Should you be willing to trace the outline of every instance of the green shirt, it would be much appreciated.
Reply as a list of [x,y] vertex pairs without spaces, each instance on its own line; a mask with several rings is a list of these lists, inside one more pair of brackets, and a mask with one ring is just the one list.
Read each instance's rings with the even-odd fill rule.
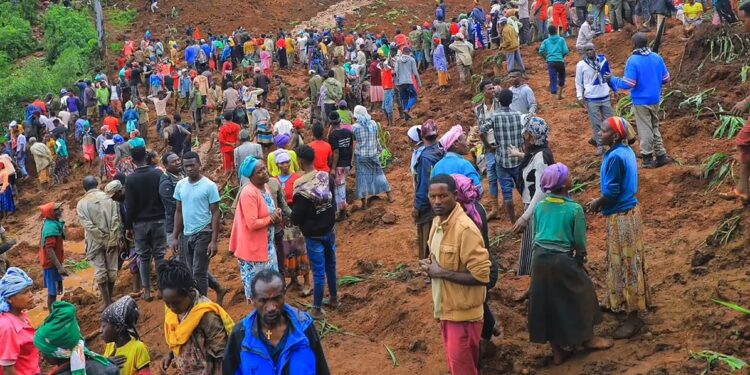
[[99,105],[105,106],[109,104],[110,100],[110,94],[108,89],[101,87],[103,88],[99,88],[96,90],[96,94],[97,100]]
[[573,249],[585,251],[587,246],[586,231],[586,223],[583,209],[580,204],[566,197],[549,195],[537,205],[534,216],[535,224],[535,244],[550,250],[565,251],[569,251]]

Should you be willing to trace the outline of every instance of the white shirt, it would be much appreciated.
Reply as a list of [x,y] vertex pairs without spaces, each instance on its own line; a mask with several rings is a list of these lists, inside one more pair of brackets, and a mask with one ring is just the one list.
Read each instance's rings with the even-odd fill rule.
[[275,135],[280,134],[290,134],[291,136],[291,129],[293,128],[293,124],[288,120],[284,119],[280,119],[279,121],[275,123],[274,128],[274,133]]
[[69,122],[71,117],[71,113],[66,110],[62,110],[58,112],[58,115],[60,119],[61,124],[65,127],[68,128]]

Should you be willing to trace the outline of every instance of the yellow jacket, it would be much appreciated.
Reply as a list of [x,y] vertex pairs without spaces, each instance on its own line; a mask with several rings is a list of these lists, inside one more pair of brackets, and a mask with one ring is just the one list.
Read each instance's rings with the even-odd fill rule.
[[[446,220],[441,222],[441,218],[437,215],[433,220],[428,243],[431,245],[436,232],[440,228],[443,234],[437,259],[440,266],[444,269],[456,272],[468,272],[478,281],[484,283],[489,282],[490,268],[491,264],[488,251],[484,246],[482,235],[476,225],[463,210],[459,203],[454,209]],[[440,294],[440,306],[436,306],[440,320],[460,322],[483,320],[483,305],[486,295],[486,287],[482,285],[463,285],[444,279],[432,280],[442,284]]]
[[499,50],[503,53],[509,53],[519,49],[520,45],[518,34],[512,26],[508,24],[502,28],[502,43]]

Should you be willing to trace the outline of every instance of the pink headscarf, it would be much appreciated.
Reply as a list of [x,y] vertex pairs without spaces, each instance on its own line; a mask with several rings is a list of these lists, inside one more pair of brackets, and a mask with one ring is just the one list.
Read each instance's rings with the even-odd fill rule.
[[445,150],[451,149],[450,148],[464,133],[462,126],[458,124],[454,126],[440,138],[439,142]]
[[541,186],[544,192],[547,193],[557,190],[563,187],[567,181],[569,174],[569,168],[565,164],[561,163],[556,163],[545,168],[543,175],[541,179]]
[[481,195],[478,187],[474,185],[471,179],[461,174],[451,174],[451,177],[456,181],[457,195],[457,200],[462,206],[464,210],[481,231],[482,227],[482,222],[481,217],[474,204],[481,198]]

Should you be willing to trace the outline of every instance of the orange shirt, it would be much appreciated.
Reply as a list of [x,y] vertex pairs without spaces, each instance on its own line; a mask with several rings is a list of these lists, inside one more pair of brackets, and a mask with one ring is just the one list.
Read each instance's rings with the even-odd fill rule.
[[112,116],[107,116],[103,121],[104,126],[107,126],[113,134],[119,134],[119,121],[116,117]]
[[328,142],[321,140],[316,140],[307,144],[313,149],[315,153],[314,168],[319,171],[326,172],[330,172],[329,161],[333,154],[332,147]]

